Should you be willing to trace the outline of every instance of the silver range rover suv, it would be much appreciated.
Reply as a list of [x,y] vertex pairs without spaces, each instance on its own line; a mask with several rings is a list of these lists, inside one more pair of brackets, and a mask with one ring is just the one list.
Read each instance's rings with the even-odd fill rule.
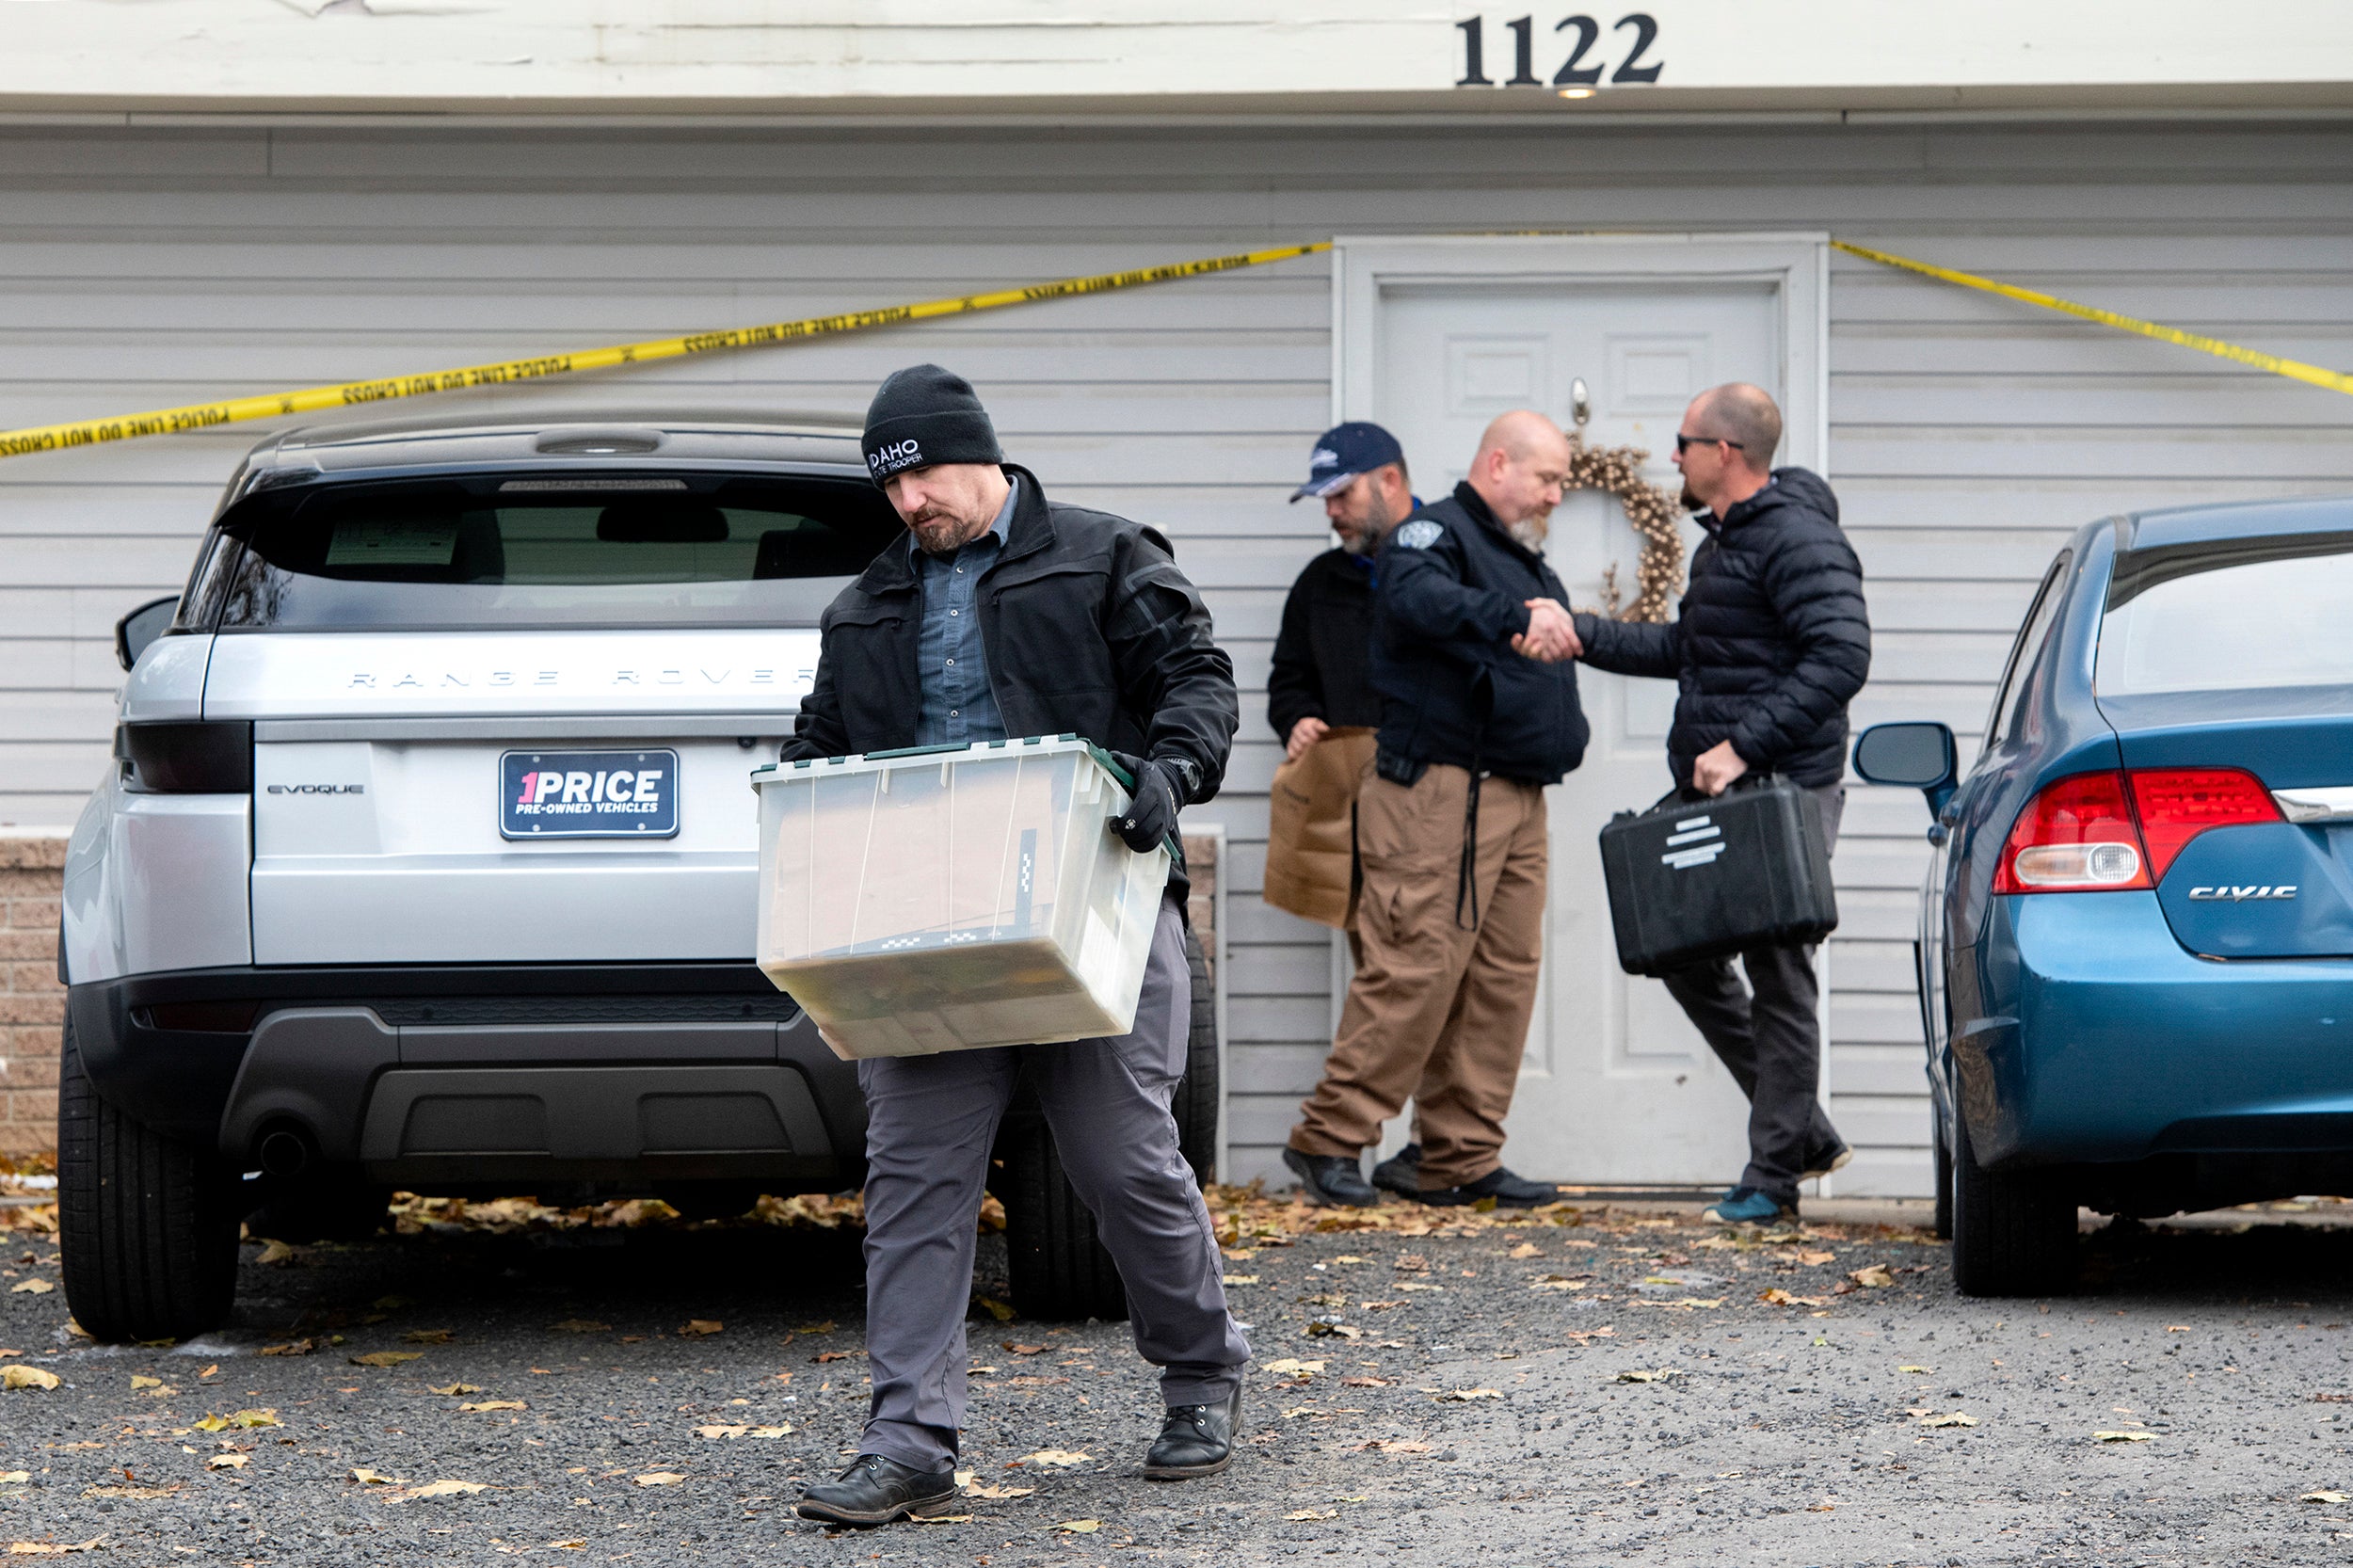
[[[126,679],[113,765],[74,828],[66,869],[60,968],[69,995],[58,1115],[63,1276],[75,1319],[101,1340],[181,1337],[217,1326],[232,1309],[240,1220],[288,1240],[373,1233],[393,1190],[475,1195],[530,1192],[552,1204],[652,1192],[693,1219],[743,1214],[760,1196],[861,1186],[865,1115],[854,1071],[754,966],[757,803],[747,775],[775,755],[813,677],[821,609],[903,530],[864,472],[853,422],[735,416],[333,428],[290,433],[257,447],[232,478],[182,595],[135,610],[118,630]],[[1033,1098],[1019,1098],[998,1144],[1015,1304],[1032,1317],[1124,1316],[1124,1290],[1062,1171]],[[1215,1019],[1197,944],[1192,1069],[1176,1105],[1187,1155],[1206,1179],[1217,1105]]]

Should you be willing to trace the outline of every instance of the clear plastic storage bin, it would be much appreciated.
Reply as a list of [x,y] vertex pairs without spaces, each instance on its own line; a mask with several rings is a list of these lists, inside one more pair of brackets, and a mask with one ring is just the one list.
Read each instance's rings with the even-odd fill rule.
[[1135,855],[1110,829],[1128,795],[1087,742],[1065,736],[768,765],[751,776],[760,799],[760,901],[756,954],[760,968],[821,1025],[838,1052],[850,1059],[1122,1035],[1131,1028],[1171,860],[1166,847]]

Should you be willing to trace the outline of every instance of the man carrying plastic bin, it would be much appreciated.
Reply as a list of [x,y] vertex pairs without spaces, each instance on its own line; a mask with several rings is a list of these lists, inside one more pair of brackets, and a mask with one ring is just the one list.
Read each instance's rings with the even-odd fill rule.
[[[1075,732],[1113,752],[1136,777],[1130,806],[1115,825],[1129,850],[1149,854],[1176,830],[1179,808],[1215,795],[1240,716],[1230,661],[1212,642],[1209,614],[1156,531],[1120,518],[1049,501],[1033,473],[1004,462],[991,421],[966,380],[924,364],[888,377],[869,408],[862,444],[872,473],[908,528],[824,614],[820,663],[784,760]],[[1026,1068],[1071,1182],[1089,1208],[1127,1287],[1139,1353],[1160,1368],[1165,1423],[1144,1459],[1147,1477],[1176,1480],[1217,1473],[1230,1462],[1248,1348],[1226,1308],[1213,1225],[1180,1148],[1169,1105],[1187,1061],[1191,989],[1184,948],[1185,879],[1172,872],[1130,1033],[1120,1037],[859,1061],[869,1117],[866,1206],[871,1412],[856,1459],[834,1480],[808,1487],[798,1507],[803,1517],[862,1526],[939,1514],[956,1506],[954,1468],[966,1400],[966,1332],[977,1224],[995,1130]]]

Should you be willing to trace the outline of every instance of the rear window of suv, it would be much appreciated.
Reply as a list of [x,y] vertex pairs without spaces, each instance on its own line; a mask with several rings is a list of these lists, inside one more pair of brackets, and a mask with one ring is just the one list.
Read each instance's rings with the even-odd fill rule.
[[731,474],[582,475],[502,473],[311,486],[248,496],[226,516],[197,616],[222,631],[617,626],[812,623],[828,601],[904,531],[884,497],[863,479]]
[[2107,696],[2183,692],[2353,684],[2353,532],[2327,532],[2201,541],[2119,552],[2102,622],[2095,675],[2096,691]]

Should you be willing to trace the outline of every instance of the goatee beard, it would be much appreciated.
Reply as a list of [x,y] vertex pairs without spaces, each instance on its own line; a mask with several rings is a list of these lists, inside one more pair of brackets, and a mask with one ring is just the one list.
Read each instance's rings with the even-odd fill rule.
[[1531,520],[1507,524],[1507,531],[1514,541],[1532,553],[1541,554],[1547,536],[1547,529],[1545,522]]
[[1678,498],[1678,505],[1688,514],[1694,514],[1710,509],[1707,504],[1696,496],[1687,482],[1684,486]]

